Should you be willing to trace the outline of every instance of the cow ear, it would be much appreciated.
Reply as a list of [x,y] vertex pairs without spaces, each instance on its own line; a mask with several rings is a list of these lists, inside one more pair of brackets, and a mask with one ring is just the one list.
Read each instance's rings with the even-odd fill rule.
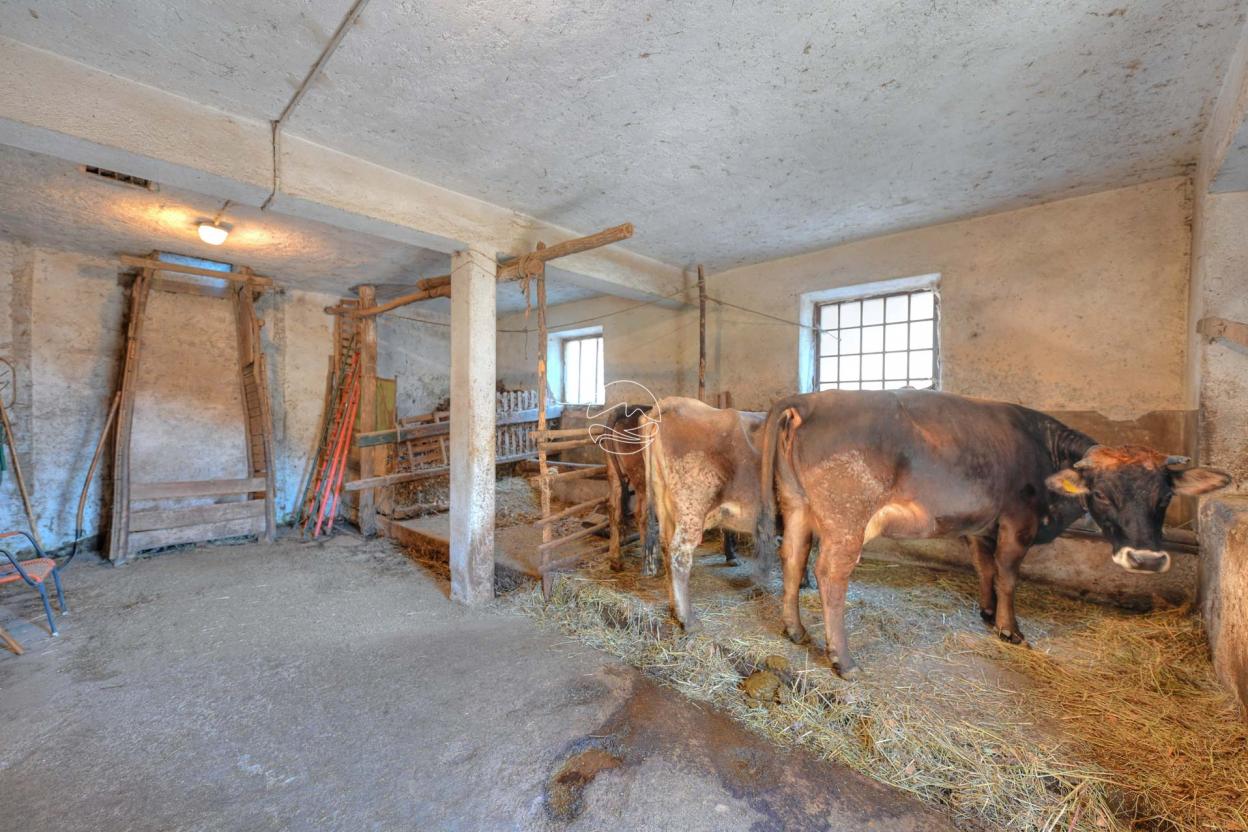
[[1075,496],[1088,493],[1088,489],[1080,472],[1072,468],[1066,468],[1046,478],[1046,485],[1050,490],[1066,496]]
[[1171,480],[1175,493],[1187,496],[1196,496],[1218,490],[1229,485],[1232,479],[1228,473],[1213,468],[1192,468],[1181,471],[1171,473]]

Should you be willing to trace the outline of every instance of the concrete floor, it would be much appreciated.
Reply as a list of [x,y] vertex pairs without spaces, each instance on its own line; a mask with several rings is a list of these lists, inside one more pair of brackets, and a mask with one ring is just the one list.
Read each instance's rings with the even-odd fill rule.
[[502,604],[471,610],[448,602],[444,583],[383,542],[340,536],[330,543],[196,548],[157,556],[117,570],[84,557],[65,576],[72,611],[56,640],[42,630],[35,594],[8,586],[0,595],[0,620],[28,649],[26,656],[0,655],[0,831],[243,830],[714,829],[951,830],[948,820],[907,797],[811,756],[779,750],[725,718],[658,686],[624,665],[534,624]]

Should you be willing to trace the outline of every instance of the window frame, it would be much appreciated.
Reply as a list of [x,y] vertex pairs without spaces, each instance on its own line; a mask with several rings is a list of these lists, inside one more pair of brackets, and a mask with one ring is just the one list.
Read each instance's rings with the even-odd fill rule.
[[[562,373],[562,386],[561,397],[564,404],[574,406],[605,405],[605,338],[601,331],[559,337],[559,357]],[[580,343],[592,340],[598,342],[595,393],[599,390],[604,390],[603,401],[573,401],[569,392],[570,375],[568,368],[567,352],[570,345],[574,343]]]
[[[827,307],[849,303],[880,299],[884,301],[885,311],[879,326],[887,327],[887,298],[906,297],[906,315],[902,322],[908,325],[929,318],[912,319],[912,296],[922,292],[931,292],[933,301],[932,320],[932,387],[923,389],[942,390],[941,305],[938,277],[931,276],[938,279],[904,279],[864,285],[860,287],[848,286],[812,298],[813,357],[809,391],[819,392],[825,389],[822,385],[822,368],[825,357],[840,362],[841,355],[824,356],[821,341],[824,333],[841,331],[839,319],[836,326],[825,328],[823,319]],[[890,381],[903,381],[902,388],[917,380],[909,376],[909,356],[915,351],[911,346],[907,332],[907,346],[902,350],[886,350],[886,342],[882,342],[880,350],[864,352],[860,341],[858,353],[858,390],[863,390],[863,357],[879,355],[881,359],[881,389],[902,389],[883,387]],[[907,375],[905,379],[884,379],[888,354],[906,355]],[[841,379],[838,365],[837,380],[826,390],[838,390]],[[860,313],[858,331],[865,329]],[[855,292],[856,287],[863,291]]]

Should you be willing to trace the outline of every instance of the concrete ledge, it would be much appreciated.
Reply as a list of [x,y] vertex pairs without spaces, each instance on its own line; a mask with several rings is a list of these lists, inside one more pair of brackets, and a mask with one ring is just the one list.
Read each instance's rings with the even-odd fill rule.
[[[1140,575],[1127,572],[1111,561],[1110,544],[1104,540],[1062,537],[1053,543],[1031,548],[1023,562],[1021,572],[1024,579],[1049,585],[1078,598],[1110,603],[1136,610],[1150,610],[1162,603],[1175,606],[1196,601],[1199,557],[1187,552],[1172,552],[1172,569],[1161,575]],[[973,570],[968,547],[958,540],[895,541],[877,538],[866,546],[866,552],[889,556],[915,558]]]
[[1215,670],[1219,678],[1248,708],[1248,495],[1208,497],[1201,501],[1200,520],[1202,555],[1200,574],[1200,607],[1208,634]]

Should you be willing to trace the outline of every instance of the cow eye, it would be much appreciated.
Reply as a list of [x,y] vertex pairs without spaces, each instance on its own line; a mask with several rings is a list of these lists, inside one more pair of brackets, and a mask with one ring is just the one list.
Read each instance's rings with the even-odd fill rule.
[[1104,492],[1099,490],[1093,490],[1092,495],[1095,500],[1102,502],[1108,502],[1107,498]]

